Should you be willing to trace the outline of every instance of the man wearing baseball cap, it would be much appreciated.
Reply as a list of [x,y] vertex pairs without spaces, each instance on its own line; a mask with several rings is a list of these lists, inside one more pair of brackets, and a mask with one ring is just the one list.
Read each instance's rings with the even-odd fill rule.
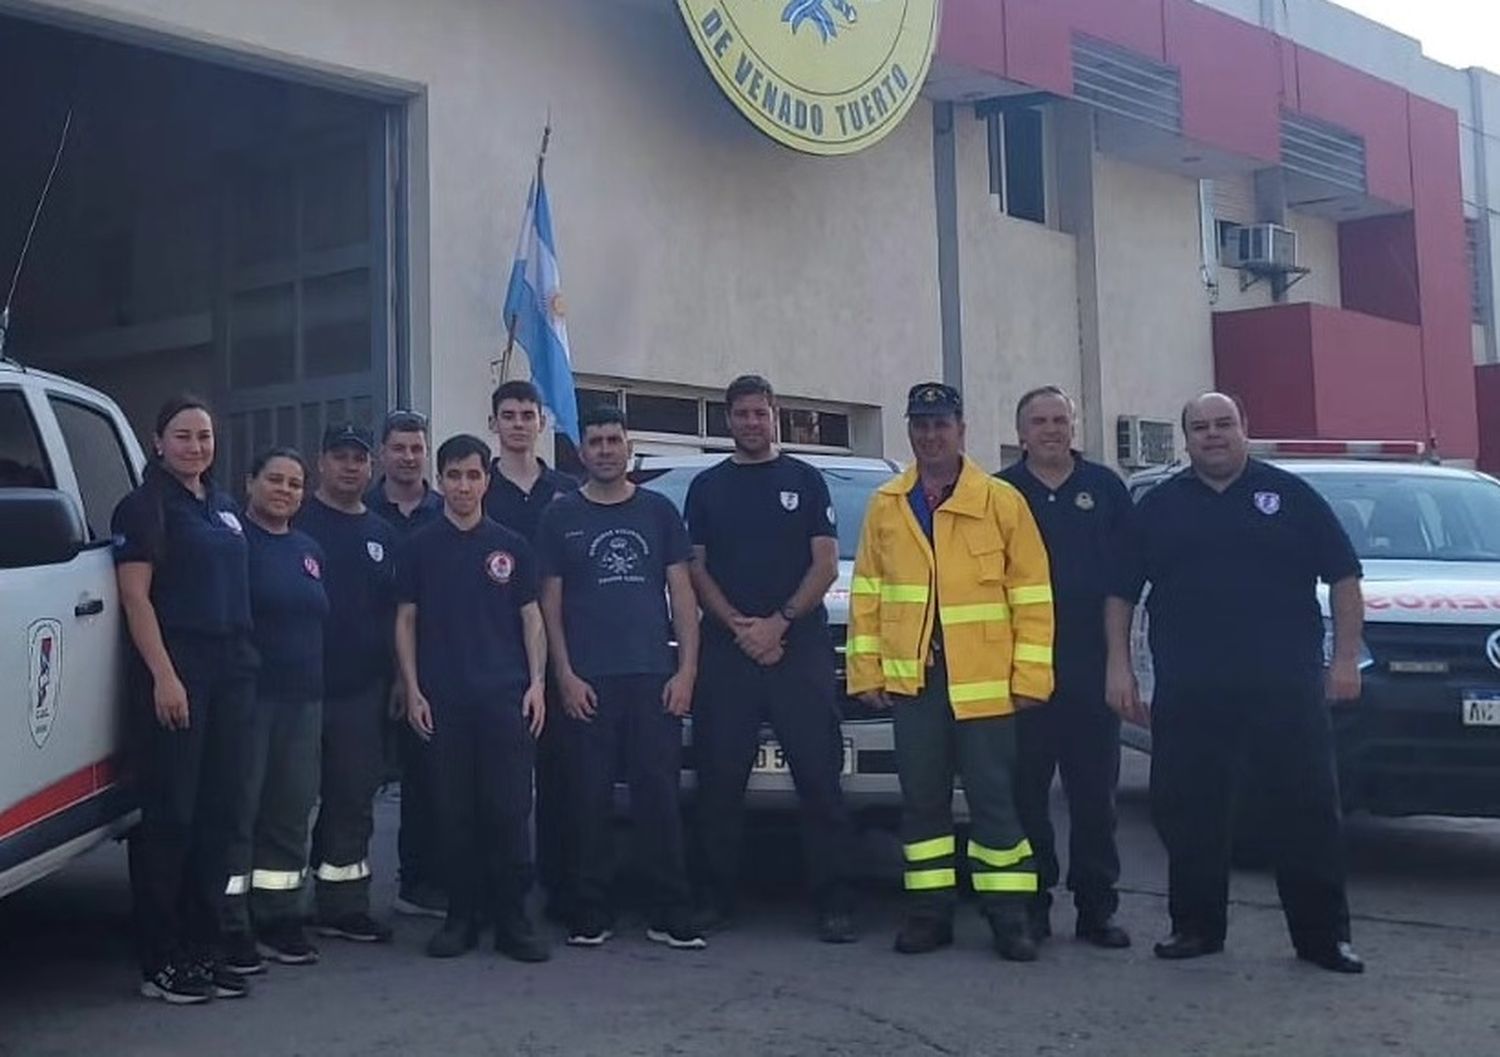
[[[1039,887],[1031,848],[1023,833],[1012,794],[1018,710],[1039,706],[1052,695],[1053,610],[1047,553],[1026,500],[1012,485],[992,477],[965,455],[962,397],[952,386],[930,381],[913,387],[908,396],[908,435],[916,461],[904,473],[881,486],[870,501],[853,574],[847,659],[848,689],[874,707],[893,711],[897,768],[903,795],[901,831],[909,912],[895,943],[900,953],[923,954],[952,943],[959,856],[967,857],[974,890],[1000,956],[1009,961],[1033,961],[1038,951],[1027,927],[1026,906]],[[972,830],[964,848],[957,846],[951,805],[955,774],[962,776]]]
[[322,579],[331,605],[325,633],[323,739],[321,806],[313,836],[312,862],[316,883],[317,931],[324,936],[368,943],[389,941],[392,930],[369,915],[370,869],[368,851],[373,828],[373,800],[383,774],[383,725],[393,666],[395,534],[387,522],[366,507],[363,498],[371,483],[374,440],[368,430],[350,423],[331,425],[323,434],[316,493],[297,518],[297,527],[318,541],[326,556]]

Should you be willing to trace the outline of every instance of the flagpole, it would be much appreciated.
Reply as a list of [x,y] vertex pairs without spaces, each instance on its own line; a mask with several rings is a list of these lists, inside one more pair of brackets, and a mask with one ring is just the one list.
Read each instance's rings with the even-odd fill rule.
[[[506,379],[514,348],[518,319],[517,314],[513,312],[507,322],[507,338],[501,359],[499,378],[502,384]],[[550,143],[551,129],[549,108],[537,161],[535,182],[532,196],[539,196],[547,151]],[[535,208],[534,200],[529,206]]]

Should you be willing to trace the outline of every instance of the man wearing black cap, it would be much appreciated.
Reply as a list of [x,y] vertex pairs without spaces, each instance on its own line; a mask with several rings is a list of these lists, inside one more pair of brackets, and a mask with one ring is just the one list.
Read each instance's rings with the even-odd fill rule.
[[383,721],[392,672],[394,613],[393,563],[396,537],[387,522],[366,507],[363,498],[371,483],[373,439],[368,431],[350,424],[331,426],[323,436],[318,488],[297,519],[297,527],[318,541],[324,552],[323,580],[331,608],[325,631],[321,806],[313,836],[312,862],[316,881],[317,928],[321,935],[363,942],[385,942],[391,938],[391,928],[369,916],[370,867],[367,853],[373,829],[373,801],[383,773]]
[[[915,459],[913,466],[879,488],[869,503],[853,574],[847,668],[849,689],[877,708],[892,709],[897,766],[903,797],[901,831],[909,912],[896,940],[896,950],[917,955],[952,943],[959,855],[969,860],[971,881],[999,954],[1008,961],[1033,961],[1038,951],[1027,927],[1026,906],[1039,887],[1032,853],[1015,808],[1016,712],[1042,704],[1052,694],[1052,594],[1046,550],[1024,496],[965,456],[961,397],[957,390],[939,382],[915,385],[908,398],[908,433]],[[962,779],[972,824],[966,847],[957,846],[952,811],[955,771]]]

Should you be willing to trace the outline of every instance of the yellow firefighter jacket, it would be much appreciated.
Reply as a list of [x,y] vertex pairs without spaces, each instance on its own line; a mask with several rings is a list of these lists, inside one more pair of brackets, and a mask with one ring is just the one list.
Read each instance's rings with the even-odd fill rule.
[[[880,487],[872,498],[865,519],[851,587],[851,616],[847,646],[847,681],[851,695],[879,689],[898,695],[917,695],[926,684],[929,663],[945,663],[951,707],[959,720],[1007,715],[1015,711],[1012,694],[1045,701],[1053,692],[1054,619],[1047,552],[1025,498],[1009,484],[991,476],[966,456],[954,493],[934,512],[933,548],[911,508],[908,494],[919,484],[915,466]],[[932,652],[935,622],[942,621],[942,653]]]

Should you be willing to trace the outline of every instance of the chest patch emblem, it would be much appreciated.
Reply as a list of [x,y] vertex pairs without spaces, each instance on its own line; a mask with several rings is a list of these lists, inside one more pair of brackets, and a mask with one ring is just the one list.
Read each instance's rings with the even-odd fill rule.
[[514,557],[509,553],[504,551],[493,551],[485,558],[485,570],[490,579],[497,584],[504,585],[510,583],[515,567]]
[[308,576],[316,580],[321,579],[321,571],[320,564],[314,556],[309,554],[304,556],[302,561],[303,567]]
[[379,563],[383,561],[385,554],[384,546],[379,541],[371,540],[367,540],[366,545],[367,552],[372,561]]
[[1075,498],[1075,506],[1079,509],[1085,511],[1089,511],[1093,510],[1096,504],[1090,492],[1080,491]]
[[219,511],[218,517],[222,524],[237,533],[243,533],[243,529],[241,523],[236,515],[230,511]]
[[1262,491],[1255,493],[1253,498],[1256,509],[1266,516],[1273,516],[1281,510],[1281,497],[1279,493]]
[[800,502],[800,494],[792,491],[782,491],[780,494],[780,501],[783,508],[789,512],[793,512],[798,509]]

